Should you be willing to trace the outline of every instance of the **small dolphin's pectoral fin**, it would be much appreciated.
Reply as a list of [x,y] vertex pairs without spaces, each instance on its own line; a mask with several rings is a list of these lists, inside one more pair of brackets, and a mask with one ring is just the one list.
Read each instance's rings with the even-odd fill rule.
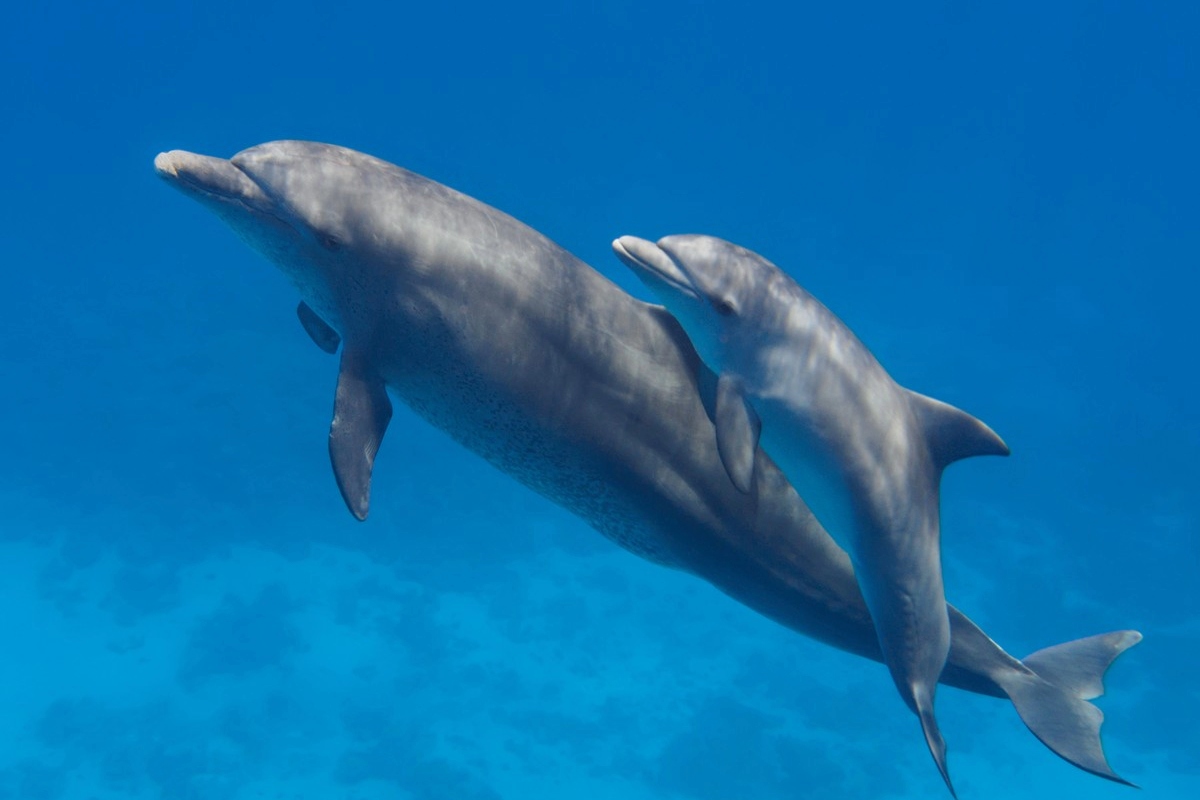
[[1008,455],[1011,451],[1001,438],[988,426],[976,418],[950,405],[926,396],[909,391],[908,396],[913,410],[924,429],[931,453],[940,468],[960,459],[980,455]]
[[316,345],[322,350],[331,354],[336,353],[341,341],[339,334],[323,320],[305,302],[300,302],[297,308],[297,314],[304,329]]
[[330,430],[329,445],[331,460],[338,487],[349,509],[358,520],[364,520],[368,514],[371,474],[374,460],[392,414],[392,408],[383,379],[372,368],[362,353],[348,349],[343,351],[335,399],[334,414]]
[[726,373],[718,377],[717,386],[715,416],[716,434],[719,455],[733,484],[743,493],[748,493],[753,489],[754,468],[761,427],[760,419],[746,399],[741,379]]

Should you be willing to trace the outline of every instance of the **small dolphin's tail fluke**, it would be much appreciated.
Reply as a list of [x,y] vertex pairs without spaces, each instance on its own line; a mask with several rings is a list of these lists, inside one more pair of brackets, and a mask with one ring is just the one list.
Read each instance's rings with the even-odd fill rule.
[[1103,675],[1118,655],[1139,642],[1143,637],[1136,631],[1127,630],[1098,635],[1061,644],[1037,651],[1022,661],[1031,672],[1013,671],[996,680],[1010,698],[1022,720],[1036,737],[1063,759],[1093,774],[1126,785],[1135,786],[1111,770],[1104,753],[1100,737],[1100,730],[1104,717],[1100,709],[1088,701],[1104,694]]
[[946,746],[934,713],[932,693],[923,688],[914,687],[913,698],[916,713],[920,721],[922,729],[927,745],[936,765],[952,796],[957,800],[957,796],[950,778],[946,761]]

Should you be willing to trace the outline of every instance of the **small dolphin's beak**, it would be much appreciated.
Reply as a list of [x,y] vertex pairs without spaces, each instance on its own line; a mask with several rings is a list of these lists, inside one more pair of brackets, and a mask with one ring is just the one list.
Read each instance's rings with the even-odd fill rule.
[[626,266],[630,267],[649,288],[656,290],[667,288],[694,298],[697,294],[688,278],[679,268],[666,252],[653,242],[631,236],[622,236],[614,241],[612,245],[615,254]]
[[229,160],[196,154],[180,150],[159,153],[154,162],[155,169],[159,176],[184,193],[202,200],[238,203],[252,210],[271,214],[275,205],[271,200],[252,179]]

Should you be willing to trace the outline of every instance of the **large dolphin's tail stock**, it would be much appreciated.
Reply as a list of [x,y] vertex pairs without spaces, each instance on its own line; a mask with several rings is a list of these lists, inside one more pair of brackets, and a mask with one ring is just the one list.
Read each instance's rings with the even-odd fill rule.
[[1138,631],[1124,630],[1079,639],[1039,650],[1021,661],[1028,671],[1011,670],[992,677],[1010,698],[1022,720],[1036,737],[1063,759],[1093,774],[1129,786],[1135,785],[1116,774],[1108,764],[1100,738],[1100,729],[1104,719],[1103,712],[1089,701],[1104,694],[1103,676],[1117,656],[1140,641],[1143,637]]

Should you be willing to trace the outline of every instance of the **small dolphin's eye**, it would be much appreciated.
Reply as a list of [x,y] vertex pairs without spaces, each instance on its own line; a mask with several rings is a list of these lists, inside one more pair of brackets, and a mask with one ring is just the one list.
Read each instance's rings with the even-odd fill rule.
[[721,298],[711,300],[712,307],[722,316],[729,316],[734,314],[736,310],[735,306],[728,300]]
[[341,249],[342,243],[340,239],[333,235],[325,233],[318,233],[317,238],[322,247],[330,251],[336,251]]

